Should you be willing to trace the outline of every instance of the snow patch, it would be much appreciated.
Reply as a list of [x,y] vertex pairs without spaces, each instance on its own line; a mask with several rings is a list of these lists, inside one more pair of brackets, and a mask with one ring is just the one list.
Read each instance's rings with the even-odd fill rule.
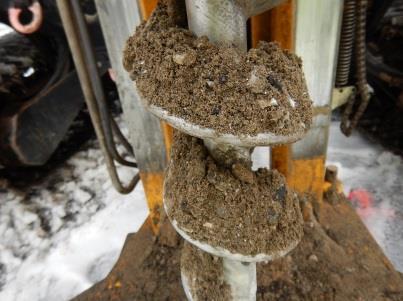
[[[141,182],[130,195],[120,195],[113,188],[103,161],[102,153],[96,144],[92,142],[86,150],[79,152],[59,168],[55,170],[41,183],[26,191],[20,191],[11,188],[0,190],[0,265],[0,300],[14,301],[37,300],[69,300],[107,275],[117,260],[126,237],[128,233],[137,231],[148,214],[144,193]],[[118,170],[124,181],[128,182],[133,174],[133,171],[119,165]]]
[[357,212],[360,216],[370,232],[381,247],[386,255],[391,261],[396,269],[403,273],[403,193],[403,181],[401,180],[403,173],[403,161],[401,157],[397,156],[378,145],[371,143],[358,133],[354,132],[348,139],[340,133],[340,122],[332,122],[330,130],[330,138],[327,159],[327,164],[331,164],[336,165],[339,169],[339,177],[343,183],[345,195],[348,195],[352,190],[363,189],[370,193],[374,200],[373,205],[369,208],[357,208]]

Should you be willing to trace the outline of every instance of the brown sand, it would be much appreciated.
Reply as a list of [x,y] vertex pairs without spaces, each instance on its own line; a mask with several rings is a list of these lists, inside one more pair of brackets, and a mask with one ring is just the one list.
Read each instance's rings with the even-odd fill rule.
[[231,300],[231,293],[229,285],[224,282],[223,267],[222,258],[210,255],[206,253],[186,242],[185,242],[182,250],[181,263],[181,268],[188,280],[194,297],[198,300],[224,301]]
[[284,177],[275,170],[260,169],[256,172],[250,171],[250,167],[240,163],[234,164],[232,170],[217,165],[207,153],[202,140],[176,132],[174,138],[171,154],[171,159],[167,172],[165,186],[164,198],[171,220],[176,220],[181,228],[194,239],[206,242],[211,245],[225,248],[235,253],[255,255],[261,253],[269,254],[273,252],[286,249],[302,237],[302,219],[296,194],[292,191],[286,188]]
[[306,131],[310,127],[312,115],[311,104],[301,66],[301,61],[297,56],[282,49],[276,44],[263,42],[256,49],[252,49],[247,53],[242,53],[232,47],[223,45],[219,47],[210,43],[206,37],[197,38],[189,31],[174,26],[167,13],[164,5],[160,5],[153,14],[147,23],[142,23],[137,29],[135,33],[127,42],[124,55],[124,66],[136,82],[137,87],[148,103],[163,108],[174,115],[201,126],[215,129],[220,133],[254,134],[265,132],[287,135],[292,134],[302,128]]

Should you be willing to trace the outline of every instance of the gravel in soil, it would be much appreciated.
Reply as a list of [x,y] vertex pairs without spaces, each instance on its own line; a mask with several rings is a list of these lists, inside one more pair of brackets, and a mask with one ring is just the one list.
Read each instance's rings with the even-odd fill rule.
[[222,258],[211,255],[186,242],[185,242],[182,250],[181,263],[181,267],[182,271],[188,280],[188,284],[195,300],[207,300],[228,301],[232,300],[230,286],[225,283]]
[[234,253],[239,253],[244,255],[269,254],[287,249],[301,239],[302,233],[302,218],[296,193],[286,187],[285,178],[275,170],[260,169],[256,172],[251,171],[250,167],[241,162],[233,164],[231,169],[218,165],[208,154],[202,140],[175,132],[171,155],[171,160],[167,170],[164,195],[164,199],[170,219],[177,221],[179,227],[193,239],[204,242],[216,247],[224,248]]
[[197,38],[189,30],[176,27],[168,15],[164,5],[159,5],[147,22],[143,22],[137,29],[134,35],[128,39],[124,53],[124,66],[134,80],[143,100],[148,104],[163,108],[173,115],[200,126],[213,129],[220,133],[257,135],[257,133],[268,132],[275,134],[290,135],[296,132],[304,132],[309,129],[312,117],[312,103],[309,97],[302,69],[302,62],[297,56],[281,48],[275,43],[261,42],[257,48],[244,53],[229,45],[213,45],[205,36]]

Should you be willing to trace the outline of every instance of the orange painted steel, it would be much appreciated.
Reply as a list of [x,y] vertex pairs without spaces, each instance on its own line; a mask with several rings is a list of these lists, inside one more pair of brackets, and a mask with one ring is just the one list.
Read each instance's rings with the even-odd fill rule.
[[[160,216],[163,204],[163,192],[164,174],[164,170],[159,172],[140,172],[140,177],[143,184],[148,206],[150,211],[149,220],[154,233],[157,233],[159,229]],[[140,0],[139,3],[140,9],[143,19],[147,19],[155,8],[158,1],[156,0]],[[169,157],[169,152],[172,142],[172,128],[168,125],[164,123],[161,123],[161,127],[163,132],[167,154],[168,159]]]
[[169,161],[170,157],[170,150],[172,145],[173,135],[173,129],[170,125],[165,122],[161,122],[162,131],[163,131],[165,145],[167,158],[167,161]]
[[138,2],[139,4],[141,13],[144,20],[146,20],[151,14],[155,8],[158,2],[158,0],[139,0]]
[[294,47],[294,34],[295,12],[295,4],[293,0],[289,0],[284,3],[270,10],[251,18],[251,34],[252,46],[255,48],[259,40],[268,41],[275,41],[279,43],[282,48],[292,50]]
[[149,217],[151,221],[151,225],[154,233],[157,233],[159,228],[159,223],[161,214],[163,199],[163,190],[164,176],[164,172],[140,172],[140,177],[143,185],[148,207],[149,207],[150,213]]
[[291,167],[287,178],[288,184],[298,192],[302,193],[309,192],[314,195],[317,200],[322,200],[324,185],[325,167],[325,157],[323,156],[318,157],[305,159],[292,160]]

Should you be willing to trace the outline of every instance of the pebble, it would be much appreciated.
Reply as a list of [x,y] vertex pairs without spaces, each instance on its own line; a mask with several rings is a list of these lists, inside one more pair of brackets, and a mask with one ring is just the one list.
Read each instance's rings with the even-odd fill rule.
[[193,65],[196,61],[197,57],[196,53],[194,50],[190,50],[184,53],[176,54],[173,55],[173,61],[179,65],[184,65],[189,66]]
[[247,182],[245,183],[252,184],[254,181],[255,177],[253,171],[250,170],[250,169],[243,165],[239,163],[236,163],[232,165],[232,172],[234,176],[243,182]]
[[287,195],[287,190],[285,186],[286,185],[282,185],[276,192],[276,196],[277,200],[278,200],[283,203],[284,201],[285,203],[286,193]]
[[288,97],[289,102],[292,108],[295,108],[296,104],[296,102],[290,97]]
[[222,84],[226,83],[228,79],[227,75],[223,74],[221,75],[220,75],[219,79],[219,83]]
[[278,106],[278,101],[277,103],[276,99],[272,98],[270,100],[266,98],[261,98],[263,99],[258,99],[257,102],[259,104],[260,108],[264,109],[273,106]]
[[208,80],[206,83],[206,84],[208,88],[212,88],[214,85],[214,81]]
[[281,92],[283,91],[283,89],[281,83],[273,77],[273,76],[269,74],[267,77],[267,79],[271,86],[272,86]]
[[264,93],[267,87],[267,80],[264,74],[267,72],[267,68],[264,66],[256,66],[251,72],[247,84],[251,91],[255,93]]
[[212,110],[211,114],[214,115],[218,115],[220,112],[221,111],[219,107],[214,107]]
[[269,224],[272,225],[276,225],[278,223],[279,215],[278,213],[271,209],[271,211],[270,209],[268,213],[268,217],[267,219]]
[[204,227],[212,229],[213,228],[213,224],[208,222],[207,222],[203,224]]

